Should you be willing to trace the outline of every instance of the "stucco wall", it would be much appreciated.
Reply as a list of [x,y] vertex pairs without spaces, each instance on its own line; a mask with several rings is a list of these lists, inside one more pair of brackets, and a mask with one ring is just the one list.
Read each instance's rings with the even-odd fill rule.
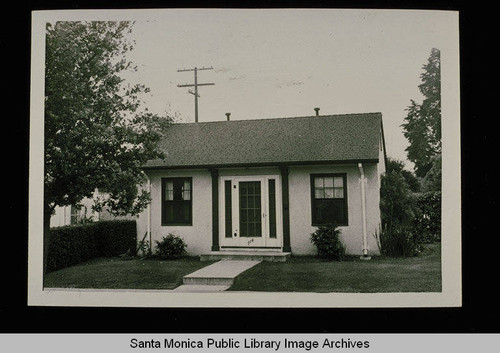
[[[50,220],[50,227],[57,227],[66,226],[71,224],[71,206],[56,206]],[[81,214],[88,218],[92,218],[94,222],[95,221],[99,221],[99,214],[93,211],[92,208],[93,203],[93,199],[88,198],[84,198],[80,203],[83,207]]]
[[[289,172],[290,206],[290,239],[292,252],[297,255],[316,254],[316,249],[310,241],[310,236],[317,228],[312,226],[311,213],[311,196],[310,175],[316,173],[347,173],[348,226],[339,227],[342,232],[341,236],[346,248],[347,253],[361,256],[363,243],[360,177],[358,165],[337,165],[339,166],[290,167]],[[370,254],[379,254],[376,238],[374,236],[380,225],[379,192],[379,179],[377,165],[373,164],[364,166],[365,177],[367,178],[366,193],[367,237]]]
[[[148,175],[151,181],[151,243],[153,251],[156,244],[155,241],[160,241],[162,238],[170,233],[180,236],[188,245],[187,249],[188,254],[195,255],[210,251],[212,243],[212,230],[211,226],[212,222],[211,185],[211,174],[206,170],[172,170],[168,171],[148,171]],[[192,225],[188,226],[161,226],[161,178],[167,177],[192,177]],[[139,215],[137,224],[138,232],[138,240],[140,241],[144,235],[147,229],[147,225],[148,211],[146,210]]]
[[68,225],[70,224],[71,212],[71,206],[56,206],[52,215],[50,219],[50,226],[53,227],[58,227]]
[[[154,250],[155,242],[171,232],[182,237],[188,245],[187,251],[190,255],[195,255],[210,251],[212,243],[211,176],[207,170],[172,170],[168,171],[148,171],[148,175],[151,181],[151,243]],[[310,241],[310,234],[316,230],[311,221],[311,202],[310,175],[314,173],[347,173],[348,221],[348,226],[340,227],[342,231],[342,238],[349,254],[361,255],[363,242],[360,177],[358,166],[354,165],[317,166],[298,166],[289,168],[290,230],[290,240],[292,252],[297,255],[316,254],[316,249]],[[161,226],[161,181],[162,177],[193,177],[193,222],[192,226]],[[363,166],[367,180],[366,191],[367,237],[370,254],[380,254],[375,236],[380,226],[379,192],[380,176],[380,168],[375,164]],[[278,168],[252,169],[236,169],[220,170],[218,175],[258,175],[277,172]],[[142,239],[147,229],[148,217],[148,209],[138,217],[137,225],[138,229],[138,240]]]

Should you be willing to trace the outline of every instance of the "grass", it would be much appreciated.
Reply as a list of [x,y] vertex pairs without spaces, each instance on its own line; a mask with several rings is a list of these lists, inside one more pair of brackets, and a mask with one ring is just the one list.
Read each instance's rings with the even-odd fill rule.
[[213,262],[200,262],[197,257],[187,257],[178,260],[136,259],[131,259],[127,260],[120,258],[102,258],[94,259],[90,261],[46,274],[44,280],[44,287],[59,288],[84,288],[117,289],[173,289],[182,284],[182,277],[212,263]]
[[[263,262],[239,275],[229,291],[297,292],[359,292],[366,293],[389,292],[441,292],[441,251],[440,244],[429,244],[423,253],[416,257],[404,258],[375,257],[367,262],[354,257],[342,262],[324,260],[311,256],[301,256],[293,257],[284,263]],[[49,273],[45,277],[44,286],[55,288],[91,288],[114,289],[173,289],[182,284],[182,277],[212,263],[213,262],[200,262],[198,258],[190,257],[177,260],[164,261],[156,259],[141,260],[137,259],[127,260],[119,258],[101,258]]]
[[234,284],[229,290],[234,291],[294,292],[347,292],[356,293],[399,292],[441,292],[441,253],[440,244],[429,244],[424,252],[417,257],[401,258],[375,257],[368,261],[353,258],[349,261],[338,262],[319,259],[315,257],[293,257],[285,263],[264,262],[250,269],[237,277]]

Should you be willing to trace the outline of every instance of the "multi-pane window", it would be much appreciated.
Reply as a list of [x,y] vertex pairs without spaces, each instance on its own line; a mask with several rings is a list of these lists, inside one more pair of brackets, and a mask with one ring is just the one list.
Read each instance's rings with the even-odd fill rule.
[[261,198],[261,182],[258,181],[239,182],[239,191],[240,235],[242,237],[262,237]]
[[162,225],[192,225],[192,178],[162,178]]
[[71,209],[70,223],[71,225],[82,224],[84,221],[86,216],[87,208],[86,206],[80,205],[71,205],[70,209]]
[[346,178],[346,174],[315,174],[311,176],[312,221],[312,225],[319,225],[331,223],[339,225],[347,225],[348,221],[347,216],[347,201]]

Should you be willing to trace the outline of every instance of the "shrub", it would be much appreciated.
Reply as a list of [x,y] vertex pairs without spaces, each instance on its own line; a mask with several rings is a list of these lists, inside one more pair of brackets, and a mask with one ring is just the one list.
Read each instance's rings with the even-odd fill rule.
[[335,225],[331,225],[319,226],[315,232],[311,234],[311,242],[317,247],[318,255],[319,257],[342,261],[345,256],[345,248],[341,241],[339,237],[341,230]]
[[403,176],[399,173],[392,171],[382,175],[380,195],[380,206],[382,222],[383,226],[389,228],[401,226],[406,226],[412,223],[416,217],[418,210],[416,203],[416,199],[414,194],[410,189]]
[[136,248],[137,234],[137,229],[135,220],[116,220],[112,221],[104,221],[95,223],[97,239],[97,245],[99,248],[99,256],[104,257],[113,257],[125,253],[130,250],[133,254]]
[[139,257],[144,258],[150,258],[152,255],[150,244],[151,243],[147,240],[141,240],[138,244],[138,246],[136,252]]
[[50,240],[48,252],[47,267],[47,272],[53,271],[70,266],[98,257],[107,257],[118,256],[129,251],[135,251],[136,237],[136,221],[107,221],[105,222],[97,222],[80,225],[60,227],[50,229]]
[[381,251],[383,255],[397,257],[409,257],[419,255],[420,247],[414,234],[413,228],[397,226],[399,227],[392,227],[389,231],[388,227],[382,231],[380,235]]
[[441,237],[441,191],[436,192],[428,192],[417,195],[417,203],[419,210],[419,217],[415,219],[415,230],[418,235],[418,243],[428,243],[436,241],[440,241]]
[[180,257],[186,254],[186,250],[185,250],[187,246],[183,240],[183,239],[176,235],[172,234],[167,234],[169,235],[163,237],[161,241],[156,241],[156,255],[163,259],[171,259]]

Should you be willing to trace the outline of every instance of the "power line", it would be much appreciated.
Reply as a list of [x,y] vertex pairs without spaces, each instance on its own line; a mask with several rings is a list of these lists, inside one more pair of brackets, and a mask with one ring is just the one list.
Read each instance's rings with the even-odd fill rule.
[[213,67],[204,67],[200,68],[194,67],[196,68],[188,69],[178,69],[177,72],[195,71],[194,72],[194,84],[191,84],[177,85],[177,87],[194,87],[194,93],[192,90],[188,90],[188,93],[193,94],[195,98],[195,122],[198,122],[198,99],[200,96],[198,93],[198,88],[199,86],[203,86],[216,85],[213,83],[198,83],[197,80],[197,72],[203,70],[213,70]]

